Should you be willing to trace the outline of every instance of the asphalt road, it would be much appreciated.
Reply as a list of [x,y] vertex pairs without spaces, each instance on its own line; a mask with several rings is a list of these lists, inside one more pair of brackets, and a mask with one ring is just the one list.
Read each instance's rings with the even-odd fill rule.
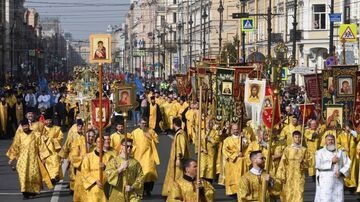
[[[19,190],[17,171],[12,171],[7,162],[8,160],[5,154],[12,141],[10,140],[0,140],[0,201],[9,202],[22,201],[22,195]],[[147,201],[160,202],[165,200],[161,196],[161,192],[165,175],[172,141],[171,136],[164,135],[160,135],[159,138],[158,152],[160,157],[160,164],[158,167],[159,180],[155,184],[151,199],[145,199],[142,201]],[[63,182],[59,183],[55,188],[55,191],[51,190],[45,190],[36,198],[29,201],[44,202],[67,202],[72,201],[72,196],[67,188],[68,182],[67,175]],[[307,177],[305,186],[304,201],[309,202],[314,200],[315,190],[315,183],[312,182],[311,178]],[[216,191],[216,201],[235,201],[230,198],[225,196],[225,191],[224,187],[214,184]],[[349,193],[347,190],[345,193],[345,201],[357,201],[358,195]]]

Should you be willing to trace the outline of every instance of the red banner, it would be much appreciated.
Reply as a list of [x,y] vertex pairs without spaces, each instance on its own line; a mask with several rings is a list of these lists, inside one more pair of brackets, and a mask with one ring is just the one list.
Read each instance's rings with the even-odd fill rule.
[[179,96],[183,96],[187,95],[186,88],[188,85],[188,81],[187,77],[189,76],[186,75],[176,75],[177,88]]
[[274,97],[272,90],[270,86],[267,86],[265,92],[265,97],[264,101],[262,119],[264,124],[267,128],[271,128],[272,120],[273,107],[275,103],[275,107],[276,111],[274,118],[274,125],[279,124],[281,119],[280,117],[280,113],[279,98],[278,96],[275,101],[275,95]]
[[245,80],[248,74],[252,71],[253,71],[254,67],[250,67],[247,66],[243,67],[235,67],[234,70],[235,70],[234,75],[235,78],[234,83],[234,97],[235,101],[243,101],[244,99],[244,94]]
[[321,105],[321,98],[322,100],[321,92],[323,78],[322,80],[322,74],[317,74],[317,76],[316,78],[316,74],[310,74],[308,75],[304,75],[305,86],[306,92],[311,101],[313,103]]
[[[354,129],[359,131],[360,127],[360,92],[356,92],[355,101],[355,108],[353,118]],[[359,91],[360,91],[360,72],[356,72],[356,90]]]
[[109,124],[110,110],[110,103],[109,99],[102,99],[102,121],[100,121],[100,104],[99,99],[94,99],[91,101],[92,117],[92,123],[95,127],[100,128],[100,125],[102,122],[102,126],[103,128]]
[[[309,119],[313,119],[316,120],[315,108],[315,104],[311,103],[312,104],[306,104],[305,115],[305,125]],[[304,114],[304,104],[300,104],[301,120],[302,120],[304,116],[303,112]]]

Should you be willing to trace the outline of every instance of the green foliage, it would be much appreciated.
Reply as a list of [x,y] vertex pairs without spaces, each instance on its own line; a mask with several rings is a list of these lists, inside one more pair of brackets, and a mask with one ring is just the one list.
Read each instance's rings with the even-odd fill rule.
[[236,35],[233,37],[233,41],[232,43],[230,42],[226,43],[221,53],[221,63],[227,63],[228,60],[229,62],[230,63],[237,63],[238,61],[238,54],[237,47],[239,42],[239,38],[238,35]]

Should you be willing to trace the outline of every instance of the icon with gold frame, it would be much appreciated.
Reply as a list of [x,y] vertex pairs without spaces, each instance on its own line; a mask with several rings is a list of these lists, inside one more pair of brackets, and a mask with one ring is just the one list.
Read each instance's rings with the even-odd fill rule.
[[112,62],[111,57],[111,35],[109,34],[92,34],[94,35],[90,35],[90,47],[89,62],[92,63],[110,63]]

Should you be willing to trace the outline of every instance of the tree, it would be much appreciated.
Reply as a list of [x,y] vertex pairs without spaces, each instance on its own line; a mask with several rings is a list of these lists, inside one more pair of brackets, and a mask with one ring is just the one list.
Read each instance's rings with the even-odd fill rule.
[[230,63],[237,63],[238,61],[238,55],[237,46],[239,42],[239,37],[237,33],[233,38],[233,42],[227,42],[223,48],[220,58],[221,58],[221,63],[227,63],[228,60],[229,62]]

